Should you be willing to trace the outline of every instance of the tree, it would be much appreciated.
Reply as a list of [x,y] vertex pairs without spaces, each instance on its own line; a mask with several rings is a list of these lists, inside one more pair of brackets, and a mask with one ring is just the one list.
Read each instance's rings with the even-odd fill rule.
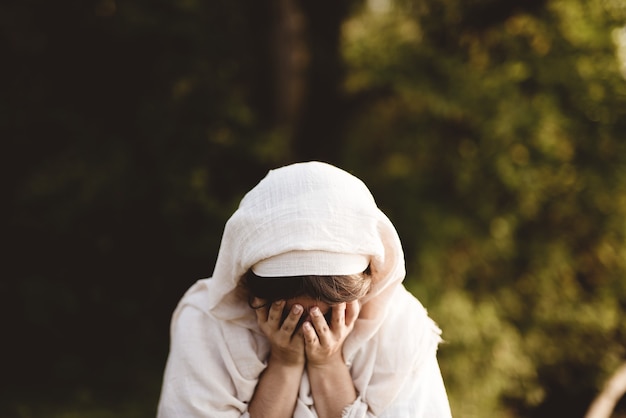
[[613,369],[624,354],[624,311],[626,296],[622,283],[625,271],[624,141],[625,86],[616,57],[610,29],[623,23],[623,17],[602,2],[508,2],[400,1],[385,14],[364,14],[347,25],[346,59],[349,63],[348,89],[374,84],[392,86],[395,96],[379,102],[355,120],[349,131],[349,159],[375,188],[375,195],[385,202],[405,239],[412,289],[425,300],[442,325],[449,343],[441,348],[442,366],[456,412],[461,416],[582,416],[602,375]]

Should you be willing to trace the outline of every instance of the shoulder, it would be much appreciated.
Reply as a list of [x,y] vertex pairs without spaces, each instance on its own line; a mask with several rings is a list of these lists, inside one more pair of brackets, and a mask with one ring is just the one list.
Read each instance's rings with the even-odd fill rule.
[[406,331],[409,335],[417,335],[416,331],[425,336],[432,335],[437,337],[441,334],[441,330],[429,316],[427,310],[418,299],[401,285],[396,290],[390,302],[387,310],[384,324],[387,325],[381,331],[397,332],[401,330]]
[[[247,316],[233,319],[226,319],[222,316],[223,310],[218,312],[214,309],[208,309],[208,298],[207,294],[210,290],[210,280],[198,282],[191,287],[180,301],[172,317],[171,328],[171,354],[182,358],[189,362],[191,366],[210,362],[213,368],[217,365],[228,370],[228,374],[239,374],[249,378],[256,378],[264,368],[263,360],[269,348],[267,343],[260,333],[255,331],[256,324],[252,310],[248,307]],[[227,310],[228,306],[220,306]],[[226,312],[227,316],[232,313]]]
[[404,368],[412,366],[417,368],[429,358],[435,358],[438,345],[441,341],[441,330],[429,316],[426,310],[417,298],[416,298],[401,285],[395,293],[388,308],[386,318],[377,335],[378,343],[384,353],[381,359],[389,368]]

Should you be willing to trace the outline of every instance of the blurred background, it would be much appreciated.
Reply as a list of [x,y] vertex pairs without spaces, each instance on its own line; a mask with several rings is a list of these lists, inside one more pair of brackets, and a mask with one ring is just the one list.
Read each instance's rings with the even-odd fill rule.
[[[242,197],[271,168],[306,159],[332,162],[362,178],[399,231],[407,255],[407,285],[445,331],[439,357],[455,417],[582,417],[595,395],[626,357],[626,1],[622,0],[124,0],[5,0],[0,6],[0,112],[3,266],[1,317],[0,417],[153,417],[169,344],[169,318],[178,300],[191,283],[211,275],[224,224]],[[626,401],[620,402],[614,416],[625,416]]]

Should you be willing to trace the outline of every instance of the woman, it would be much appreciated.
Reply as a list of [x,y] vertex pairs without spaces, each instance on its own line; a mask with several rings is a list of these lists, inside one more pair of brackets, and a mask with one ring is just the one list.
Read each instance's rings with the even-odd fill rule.
[[165,372],[159,408],[159,417],[302,417],[450,417],[450,411],[436,356],[441,333],[423,307],[402,285],[405,274],[403,252],[395,228],[379,209],[367,188],[359,179],[340,169],[319,161],[289,165],[272,171],[242,199],[240,206],[226,224],[213,276],[199,281],[189,289],[180,302],[172,318],[170,353]]

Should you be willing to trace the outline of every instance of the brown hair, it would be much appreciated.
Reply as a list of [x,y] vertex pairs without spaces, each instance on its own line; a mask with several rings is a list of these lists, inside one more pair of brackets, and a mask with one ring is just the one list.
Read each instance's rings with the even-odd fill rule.
[[307,296],[331,305],[359,299],[367,294],[371,285],[369,267],[365,272],[351,275],[321,276],[316,275],[281,277],[259,277],[250,270],[241,278],[240,285],[247,291],[250,307],[257,308],[262,306],[254,306],[252,302],[254,297],[265,300],[266,304],[270,304],[275,301],[288,299],[300,296]]

